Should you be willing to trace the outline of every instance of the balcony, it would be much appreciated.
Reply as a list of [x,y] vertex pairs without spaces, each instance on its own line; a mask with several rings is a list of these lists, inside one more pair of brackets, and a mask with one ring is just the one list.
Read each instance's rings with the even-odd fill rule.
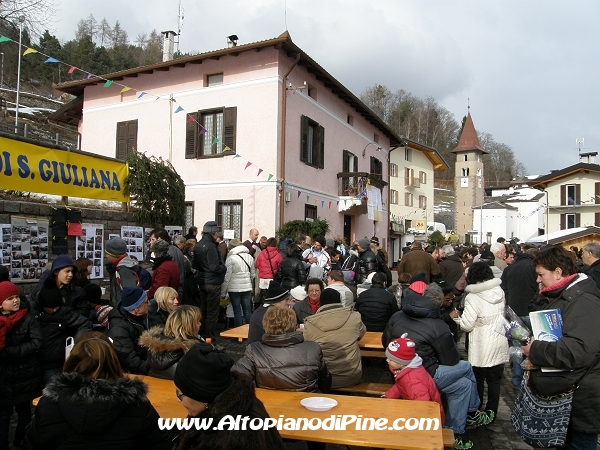
[[387,182],[368,173],[364,172],[343,172],[337,174],[338,182],[338,195],[341,197],[349,196],[350,197],[365,197],[365,191],[368,184],[369,184],[382,190],[387,184]]
[[419,178],[417,177],[405,177],[405,186],[408,187],[416,187],[416,188],[420,187],[421,182]]

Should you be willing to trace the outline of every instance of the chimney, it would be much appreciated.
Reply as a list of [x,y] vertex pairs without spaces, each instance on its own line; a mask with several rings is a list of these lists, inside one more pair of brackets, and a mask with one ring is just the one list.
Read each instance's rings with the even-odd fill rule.
[[596,157],[598,153],[596,152],[589,152],[587,153],[581,153],[580,156],[580,163],[592,164],[596,164]]
[[170,61],[173,59],[174,38],[177,34],[173,31],[164,31],[160,33],[164,35],[163,42],[163,62]]
[[237,46],[238,36],[236,35],[231,35],[227,37],[228,48],[234,47]]

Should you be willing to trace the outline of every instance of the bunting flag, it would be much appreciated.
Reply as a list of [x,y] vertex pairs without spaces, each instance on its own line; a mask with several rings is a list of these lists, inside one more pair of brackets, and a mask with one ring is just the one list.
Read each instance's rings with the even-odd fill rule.
[[331,205],[332,203],[330,200],[329,202],[329,209],[331,209]]
[[73,72],[78,68],[75,66],[71,66],[67,72],[69,74],[75,73]]
[[203,127],[202,127],[199,132],[199,135],[202,135],[206,133],[206,129]]
[[184,111],[184,109],[180,106],[178,106],[174,113],[178,113],[182,111]]
[[231,148],[230,148],[226,145],[225,144],[223,151],[231,151]]
[[220,140],[216,137],[214,137],[212,141],[212,145],[216,145],[219,141]]
[[263,171],[263,169],[259,168],[257,175],[258,177]]
[[324,207],[324,203],[326,202],[322,201],[321,202],[321,207],[323,208]]
[[95,77],[95,75],[91,73],[88,73],[85,79],[88,80],[93,77]]
[[314,202],[314,204],[317,205],[317,200],[315,197]]
[[269,174],[267,182],[268,181],[270,181],[273,177],[273,175],[271,174]]
[[105,88],[110,86],[114,83],[113,82],[112,80],[108,80],[104,83],[103,87],[105,87]]
[[127,92],[127,91],[131,90],[131,88],[126,86],[122,88],[120,92],[121,93]]
[[244,171],[245,170],[250,166],[252,165],[252,163],[248,161],[246,164]]
[[52,57],[50,57],[43,62],[45,63],[59,63],[59,60],[56,59]]
[[238,154],[235,154],[232,159],[234,159],[242,156]]
[[289,183],[286,181],[284,184],[285,187],[288,188],[289,188]]
[[309,200],[309,195],[306,195],[306,201],[308,204]]
[[138,99],[142,97],[147,94],[144,90],[143,92],[142,92],[138,95]]
[[299,198],[301,194],[301,191],[298,191],[297,194],[297,198]]
[[0,43],[7,42],[11,41],[12,40],[7,37],[2,35],[1,37],[0,35]]
[[33,53],[38,53],[38,51],[32,48],[29,47],[24,51],[23,56]]

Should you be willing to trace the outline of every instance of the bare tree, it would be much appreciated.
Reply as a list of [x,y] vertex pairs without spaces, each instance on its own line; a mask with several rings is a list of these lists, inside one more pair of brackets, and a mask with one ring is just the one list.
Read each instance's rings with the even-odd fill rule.
[[50,24],[56,12],[56,5],[54,0],[0,0],[0,19],[11,23],[17,27],[22,18],[25,29],[26,27],[30,35],[41,36],[46,28],[51,28]]
[[108,42],[111,31],[111,28],[106,19],[104,17],[99,26],[100,40],[100,46],[103,47],[106,40]]
[[128,44],[128,37],[127,33],[121,26],[119,21],[116,22],[109,36],[109,41],[111,46],[114,47],[120,46],[124,46]]

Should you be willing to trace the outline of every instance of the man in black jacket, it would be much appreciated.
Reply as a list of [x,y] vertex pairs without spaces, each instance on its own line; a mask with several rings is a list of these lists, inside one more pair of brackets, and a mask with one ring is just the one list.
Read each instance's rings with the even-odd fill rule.
[[369,240],[365,238],[359,240],[357,248],[359,254],[358,263],[358,274],[357,284],[364,283],[370,273],[375,272],[383,272],[386,276],[386,281],[388,286],[391,286],[392,282],[392,277],[391,272],[382,258],[375,254],[371,249]]
[[219,231],[219,227],[215,221],[209,221],[204,224],[202,232],[202,238],[194,247],[193,267],[197,270],[196,275],[199,287],[201,308],[203,320],[203,329],[205,336],[214,339],[218,337],[217,327],[220,303],[221,284],[223,283],[227,269],[221,258],[217,245],[217,238]]
[[446,282],[453,286],[455,286],[464,273],[464,268],[461,257],[455,251],[452,245],[446,245],[441,248],[447,256],[439,264],[442,279]]
[[385,349],[390,342],[405,333],[416,343],[416,352],[423,360],[423,366],[433,378],[439,391],[446,395],[447,403],[445,425],[453,430],[458,440],[465,442],[464,434],[467,423],[475,425],[482,425],[490,422],[487,416],[477,410],[480,404],[475,377],[470,363],[460,360],[459,353],[448,325],[440,319],[440,310],[427,298],[415,292],[409,290],[402,302],[402,310],[394,314],[390,319],[382,335],[382,343]]
[[398,309],[396,299],[394,295],[386,290],[387,280],[385,273],[378,272],[372,276],[372,284],[370,288],[360,293],[355,304],[355,308],[361,315],[362,321],[368,331],[373,332],[380,332],[384,330],[389,319]]
[[583,246],[582,251],[582,261],[586,266],[584,272],[594,280],[598,288],[600,289],[600,244],[595,242],[591,242]]
[[148,370],[146,364],[147,354],[147,350],[139,344],[139,339],[144,330],[148,329],[147,313],[149,306],[149,301],[144,290],[136,287],[125,287],[122,292],[121,301],[118,306],[110,311],[108,318],[109,321],[106,333],[111,340],[119,358],[119,361],[124,371],[136,374],[147,374]]

